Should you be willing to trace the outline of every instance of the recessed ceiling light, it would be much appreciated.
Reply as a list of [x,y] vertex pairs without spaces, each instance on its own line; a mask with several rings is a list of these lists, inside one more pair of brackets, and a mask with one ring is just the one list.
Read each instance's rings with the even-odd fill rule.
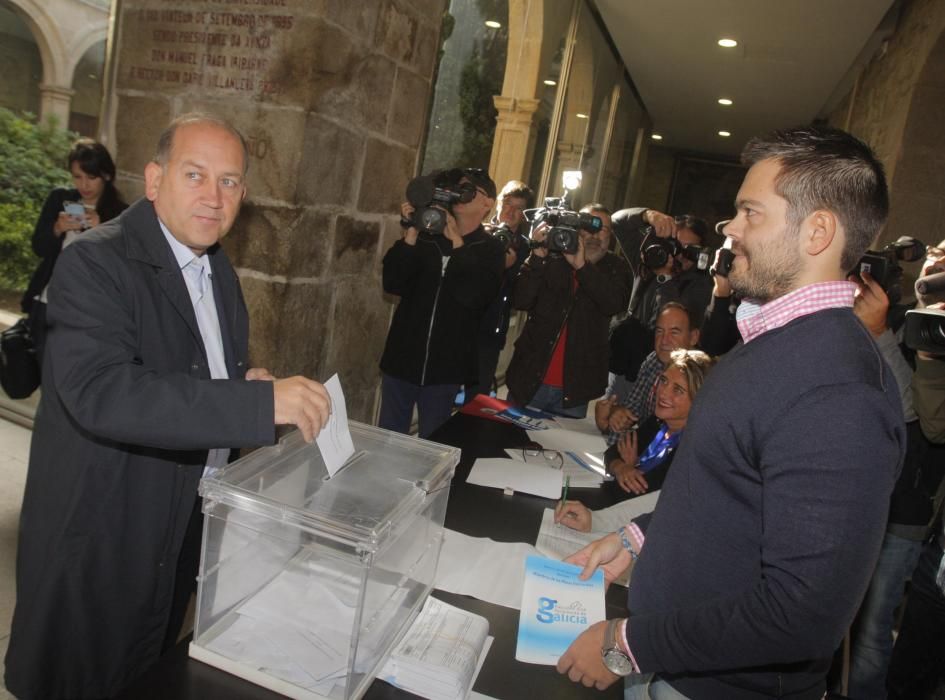
[[657,133],[653,133],[652,135],[651,133],[651,138],[658,141],[663,139],[662,135]]
[[736,40],[729,38],[723,38],[718,41],[718,45],[725,48],[732,48],[737,46],[739,44]]
[[485,25],[491,28],[495,28],[496,29],[502,27],[501,23],[498,22],[494,20],[487,20],[486,22],[485,20]]
[[718,104],[726,106],[729,106],[733,104],[732,100],[728,98],[719,98],[718,100]]
[[543,81],[545,85],[550,86],[554,86],[556,85],[556,81],[551,79],[547,79]]
[[719,132],[718,130],[718,135],[722,137],[728,137],[732,135],[729,131],[721,130]]
[[580,119],[587,119],[588,117],[588,115],[581,113],[576,113],[576,115],[575,116]]

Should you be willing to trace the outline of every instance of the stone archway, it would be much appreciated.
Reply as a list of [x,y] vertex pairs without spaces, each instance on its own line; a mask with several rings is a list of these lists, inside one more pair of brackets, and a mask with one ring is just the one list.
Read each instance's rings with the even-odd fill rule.
[[942,224],[945,219],[945,121],[940,117],[945,111],[945,30],[942,30],[926,59],[914,87],[895,165],[890,195],[890,218],[877,245],[882,245],[903,235],[911,235],[928,244],[938,243],[945,235],[945,228]]

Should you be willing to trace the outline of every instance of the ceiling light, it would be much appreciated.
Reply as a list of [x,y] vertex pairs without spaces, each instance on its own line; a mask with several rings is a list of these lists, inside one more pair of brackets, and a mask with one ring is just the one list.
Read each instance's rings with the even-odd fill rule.
[[717,132],[720,137],[728,137],[732,135],[729,131],[721,130]]
[[723,38],[718,41],[718,45],[725,48],[732,48],[736,47],[739,43],[735,40],[730,38]]
[[546,86],[554,86],[557,84],[555,80],[549,79],[547,79],[543,81]]
[[718,100],[718,104],[725,106],[730,106],[734,103],[731,99],[727,98],[719,98]]
[[651,139],[656,140],[658,141],[663,139],[662,135],[657,133],[653,133],[652,135],[651,133]]
[[485,25],[491,28],[498,29],[496,28],[501,28],[502,24],[494,20],[487,20],[486,22],[485,20]]
[[588,117],[588,115],[581,113],[576,113],[576,115],[575,116],[580,119],[587,119]]

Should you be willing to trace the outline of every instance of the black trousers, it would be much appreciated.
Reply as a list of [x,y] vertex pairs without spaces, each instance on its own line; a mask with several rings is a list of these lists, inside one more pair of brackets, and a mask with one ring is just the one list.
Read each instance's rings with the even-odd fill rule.
[[912,579],[912,583],[900,630],[893,652],[887,678],[888,700],[921,700],[930,696],[945,677],[945,595],[934,582],[944,551],[938,542],[926,544]]
[[176,645],[192,594],[196,592],[197,584],[196,578],[199,566],[203,518],[201,510],[202,499],[196,497],[177,564],[171,610],[162,648],[162,652],[166,652]]

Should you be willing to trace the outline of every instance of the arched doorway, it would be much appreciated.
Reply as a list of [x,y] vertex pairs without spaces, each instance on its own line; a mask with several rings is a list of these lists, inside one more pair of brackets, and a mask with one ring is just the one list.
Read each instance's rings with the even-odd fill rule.
[[38,116],[40,109],[40,92],[39,87],[43,77],[43,64],[38,44],[28,24],[7,3],[0,1],[0,107],[4,107],[18,113],[29,112]]
[[[935,244],[945,238],[945,228],[941,225],[945,217],[945,121],[940,117],[945,111],[945,31],[942,31],[930,52],[915,84],[896,162],[890,192],[890,219],[875,246],[879,247],[904,235],[912,236],[928,244]],[[911,287],[918,270],[918,264],[907,266],[907,273],[903,285],[904,296],[911,296]]]

